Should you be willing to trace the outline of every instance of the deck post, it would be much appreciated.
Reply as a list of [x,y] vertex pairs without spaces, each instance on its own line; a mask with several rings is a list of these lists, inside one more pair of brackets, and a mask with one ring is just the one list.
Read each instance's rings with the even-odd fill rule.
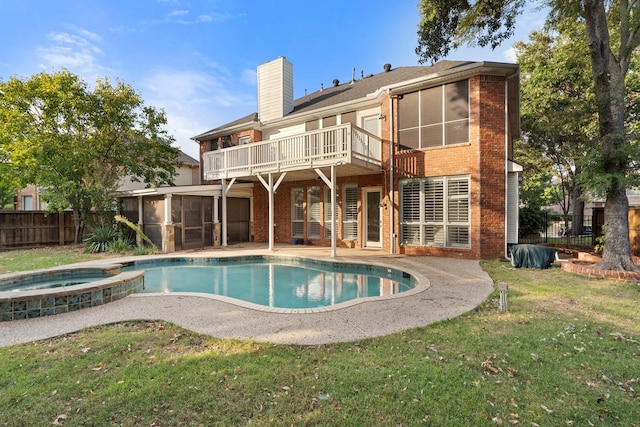
[[227,245],[227,200],[226,179],[222,178],[221,182],[222,204],[222,223],[221,242],[222,242],[221,246],[226,247]]
[[331,165],[331,179],[328,179],[321,169],[318,168],[314,169],[318,175],[325,183],[330,189],[332,209],[331,216],[331,225],[332,229],[331,238],[331,257],[334,258],[337,256],[336,252],[337,240],[336,217],[336,208],[337,202],[336,198],[337,194],[336,187],[337,185],[335,165]]

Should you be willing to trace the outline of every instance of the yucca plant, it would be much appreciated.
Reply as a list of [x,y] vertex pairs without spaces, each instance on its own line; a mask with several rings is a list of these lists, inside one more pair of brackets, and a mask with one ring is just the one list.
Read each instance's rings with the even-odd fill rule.
[[120,238],[120,233],[116,228],[111,225],[97,225],[83,242],[87,245],[87,250],[91,253],[106,252],[110,249],[112,244]]

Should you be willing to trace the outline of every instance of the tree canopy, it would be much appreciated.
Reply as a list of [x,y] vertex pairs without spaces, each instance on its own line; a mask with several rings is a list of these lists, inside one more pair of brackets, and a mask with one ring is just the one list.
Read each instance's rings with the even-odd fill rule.
[[5,82],[0,81],[0,156],[8,173],[2,180],[13,180],[19,185],[35,184],[45,189],[44,199],[52,212],[69,208],[73,210],[77,228],[77,239],[81,238],[83,227],[90,211],[103,212],[113,210],[114,194],[122,178],[128,176],[134,181],[155,185],[171,184],[175,172],[179,150],[172,145],[173,139],[162,127],[167,123],[164,113],[144,104],[139,94],[131,87],[119,81],[114,86],[106,79],[97,81],[92,89],[79,77],[66,70],[51,74],[41,73],[24,80],[14,77]]
[[[590,144],[589,159],[582,171],[589,179],[583,181],[589,189],[605,196],[605,243],[601,265],[604,269],[638,270],[632,260],[629,236],[627,187],[635,165],[637,145],[625,128],[625,117],[631,113],[627,107],[625,95],[630,66],[635,52],[640,44],[640,4],[638,0],[546,0],[539,2],[549,7],[548,28],[555,29],[558,24],[571,20],[577,23],[584,23],[584,30],[579,35],[586,45],[590,63],[591,79],[598,118],[598,131],[596,140]],[[524,9],[525,0],[421,0],[419,6],[422,19],[419,25],[417,53],[422,61],[435,61],[447,55],[452,49],[463,44],[477,44],[494,48],[512,34],[516,19]]]
[[569,213],[573,211],[572,232],[576,235],[582,234],[584,203],[581,179],[584,155],[597,138],[597,114],[591,79],[589,59],[586,45],[580,35],[584,33],[584,23],[568,21],[561,25],[557,25],[555,31],[544,30],[531,33],[528,42],[517,42],[514,46],[521,74],[521,124],[524,141],[538,154],[538,158],[548,159],[553,165],[555,188],[558,194],[553,203],[558,203],[563,210],[566,227]]

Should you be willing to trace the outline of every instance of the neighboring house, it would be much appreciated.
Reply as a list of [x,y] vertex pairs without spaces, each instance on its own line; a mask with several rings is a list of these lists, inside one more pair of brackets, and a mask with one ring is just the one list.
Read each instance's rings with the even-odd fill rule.
[[519,136],[519,70],[516,64],[485,62],[442,61],[431,66],[392,67],[386,63],[383,72],[343,83],[333,80],[334,85],[293,100],[293,65],[282,56],[258,67],[258,111],[193,137],[200,145],[202,183],[215,191],[213,221],[222,223],[221,242],[225,245],[229,234],[229,223],[238,217],[237,208],[228,206],[228,193],[240,187],[246,195],[233,198],[248,218],[248,235],[242,239],[267,242],[272,250],[275,242],[331,245],[335,256],[335,245],[377,249],[391,253],[418,254],[466,258],[485,258],[505,256],[508,244],[518,243],[518,175],[522,170],[513,160],[512,141]]
[[44,190],[42,188],[35,185],[28,185],[28,186],[18,191],[14,201],[14,209],[24,211],[36,211],[45,210],[48,204],[40,198]]
[[[15,202],[15,210],[30,211],[34,210],[38,211],[47,209],[47,204],[42,198],[42,194],[46,193],[46,188],[33,185],[30,185],[18,191]],[[198,185],[200,180],[199,161],[181,151],[179,152],[179,159],[182,165],[176,171],[176,175],[173,182],[174,186],[183,186]],[[128,177],[124,177],[117,190],[121,192],[126,192],[145,188],[145,184],[141,182],[133,182]]]
[[[179,152],[178,160],[182,166],[176,168],[176,175],[173,180],[173,186],[181,186],[200,185],[200,177],[199,162],[195,159],[182,151]],[[126,191],[137,190],[146,188],[146,184],[142,182],[134,182],[128,177],[124,177],[121,181],[117,191]]]

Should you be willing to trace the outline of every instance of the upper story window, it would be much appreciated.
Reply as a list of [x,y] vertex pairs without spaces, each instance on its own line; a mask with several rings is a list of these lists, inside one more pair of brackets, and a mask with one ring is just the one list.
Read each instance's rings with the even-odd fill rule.
[[463,80],[410,93],[403,95],[398,101],[398,124],[400,149],[411,149],[442,146],[469,142],[469,93],[468,80]]
[[250,136],[243,136],[238,139],[238,145],[242,145],[249,144],[250,142]]

